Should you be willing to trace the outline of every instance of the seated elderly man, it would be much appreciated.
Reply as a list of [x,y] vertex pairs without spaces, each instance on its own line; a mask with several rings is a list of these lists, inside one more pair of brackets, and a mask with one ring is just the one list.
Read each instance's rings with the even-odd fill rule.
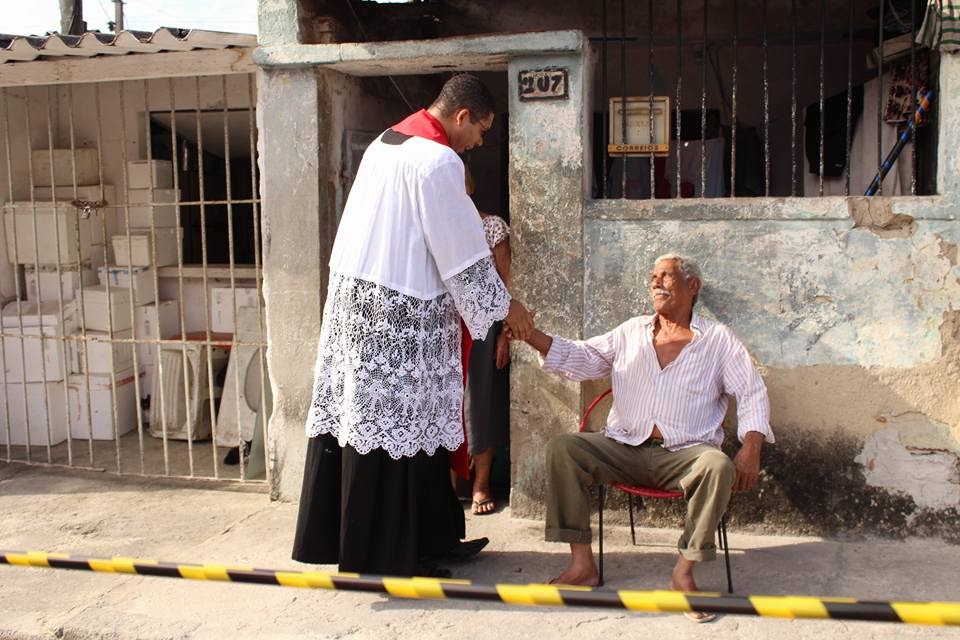
[[[576,381],[612,377],[613,403],[604,432],[565,434],[552,439],[547,448],[548,497],[545,539],[570,543],[572,556],[570,564],[552,583],[597,586],[598,574],[591,548],[589,486],[619,481],[684,492],[687,502],[686,522],[678,544],[679,556],[672,573],[671,589],[683,591],[698,591],[693,572],[696,562],[715,559],[715,531],[733,491],[750,491],[758,481],[762,442],[773,442],[766,389],[744,346],[725,325],[699,316],[693,309],[702,286],[699,268],[691,259],[670,253],[657,259],[649,278],[655,315],[634,317],[605,334],[583,341],[573,341],[537,331],[526,341],[543,355],[543,369]],[[724,435],[721,424],[728,404],[727,393],[736,397],[741,448],[732,462],[720,449]]]

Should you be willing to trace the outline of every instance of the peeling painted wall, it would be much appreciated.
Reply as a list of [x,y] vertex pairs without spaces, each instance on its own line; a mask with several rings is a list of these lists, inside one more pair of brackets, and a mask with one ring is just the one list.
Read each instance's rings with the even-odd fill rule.
[[[634,315],[652,312],[646,290],[649,267],[656,257],[670,250],[698,259],[706,277],[698,312],[728,324],[743,340],[763,372],[770,392],[773,425],[780,441],[766,457],[767,483],[780,484],[781,494],[768,488],[759,508],[737,499],[733,509],[754,512],[743,519],[784,529],[827,532],[845,529],[898,533],[920,513],[949,513],[960,495],[957,454],[960,431],[960,353],[951,325],[960,299],[960,277],[955,248],[960,238],[960,224],[949,220],[907,216],[904,233],[869,227],[838,205],[834,216],[814,217],[803,202],[780,201],[775,218],[717,219],[717,212],[690,220],[683,206],[674,207],[677,219],[670,220],[670,204],[660,206],[659,220],[625,215],[620,202],[611,210],[603,203],[592,203],[585,225],[585,337],[601,333]],[[799,493],[811,481],[870,494],[871,498],[848,504],[840,525],[817,527],[817,501],[786,500],[783,496]],[[772,467],[788,451],[811,469],[800,477],[785,476]],[[887,506],[895,516],[874,520],[862,509],[879,509],[876,494],[900,498]],[[782,521],[771,513],[778,510],[794,516]],[[804,443],[813,437],[821,446],[812,449]],[[836,440],[845,444],[821,449],[822,444]],[[838,473],[856,482],[837,483]],[[944,517],[943,532],[956,519]],[[703,214],[711,211],[710,203],[700,203]],[[915,416],[910,422],[894,417]]]
[[739,334],[747,337],[754,355],[767,366],[792,367],[825,363],[891,367],[907,367],[933,360],[940,356],[943,315],[960,299],[960,270],[943,248],[960,242],[960,224],[936,221],[921,224],[909,238],[883,238],[846,220],[813,221],[799,220],[704,221],[634,221],[588,220],[586,228],[587,279],[585,332],[594,336],[640,311],[651,312],[646,290],[650,260],[671,250],[694,256],[701,264],[708,282],[701,299],[701,311],[730,325]]

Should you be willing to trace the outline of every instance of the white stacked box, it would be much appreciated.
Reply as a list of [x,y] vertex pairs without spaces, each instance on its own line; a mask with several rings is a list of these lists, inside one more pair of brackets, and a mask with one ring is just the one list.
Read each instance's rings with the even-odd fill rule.
[[235,326],[234,317],[234,293],[235,295],[237,308],[248,307],[257,307],[259,303],[259,295],[256,288],[248,287],[238,287],[234,289],[227,287],[212,287],[210,300],[211,312],[211,331],[216,332],[234,333]]
[[64,301],[70,301],[77,298],[81,283],[85,288],[96,284],[97,280],[95,272],[91,269],[79,268],[75,265],[61,266],[59,278],[55,267],[47,266],[41,266],[39,270],[30,265],[25,265],[24,270],[27,299],[33,301],[42,300],[43,302],[58,301],[61,294]]
[[109,289],[109,296],[106,286],[97,286],[84,290],[83,311],[84,323],[87,330],[116,332],[131,329],[132,321],[130,306],[130,289],[119,287]]
[[4,357],[4,367],[1,382],[46,382],[63,380],[67,373],[68,362],[64,358],[66,345],[56,338],[72,334],[77,325],[77,316],[73,302],[64,303],[64,320],[60,319],[58,301],[45,302],[39,305],[34,302],[21,302],[20,307],[23,329],[17,314],[17,300],[4,306],[2,313],[3,332],[8,335],[3,337]]
[[[162,339],[168,339],[180,333],[179,310],[179,303],[175,300],[166,300],[153,304],[138,306],[135,310],[135,324],[138,340],[155,340],[158,336]],[[138,363],[145,373],[140,389],[142,398],[150,395],[153,387],[153,381],[156,376],[158,345],[146,343],[137,343]]]
[[94,148],[79,148],[75,149],[38,149],[32,151],[32,171],[35,186],[68,185],[73,185],[76,174],[76,185],[96,185],[100,183],[99,160],[98,150]]
[[130,368],[113,376],[108,374],[87,376],[78,374],[68,376],[67,387],[70,431],[73,438],[88,439],[92,436],[93,440],[111,440],[115,439],[114,420],[114,402],[116,406],[117,422],[116,435],[122,435],[134,429],[137,425],[138,400],[136,396],[134,371]]
[[173,187],[173,166],[171,161],[163,160],[134,160],[127,163],[128,174],[127,179],[127,189],[168,189]]
[[148,267],[102,266],[97,269],[97,274],[100,284],[105,286],[109,283],[111,290],[115,288],[125,288],[133,290],[135,305],[144,305],[153,303],[157,298],[153,271]]
[[[129,342],[117,342],[123,340],[129,341],[132,337],[132,329],[115,331],[112,340],[107,332],[87,331],[85,340],[78,334],[75,339],[70,341],[70,374],[76,374],[87,372],[94,374],[108,374],[133,368],[133,345]],[[86,358],[83,357],[86,349]]]
[[[155,227],[177,227],[177,208],[175,204],[178,199],[178,191],[174,189],[128,189],[126,213],[121,212],[120,221],[120,229],[125,231],[126,219],[131,228],[150,228],[151,224]],[[125,220],[124,215],[128,216]]]
[[94,208],[86,218],[71,203],[63,203],[18,201],[4,204],[4,220],[8,257],[11,263],[20,264],[62,265],[88,261],[100,265],[103,259],[102,230],[102,210]]
[[129,205],[171,205],[177,202],[179,198],[179,190],[170,188],[131,188],[127,190],[127,200]]
[[[0,444],[26,445],[28,431],[30,446],[47,446],[49,425],[49,442],[51,446],[58,444],[66,439],[68,426],[66,411],[66,381],[61,381],[28,383],[7,382],[0,391]],[[10,434],[8,439],[7,422],[8,414]],[[24,386],[26,393],[26,405],[24,405]],[[27,425],[29,419],[29,431]]]
[[158,227],[153,229],[140,227],[142,228],[131,228],[129,237],[125,234],[115,235],[111,239],[117,266],[153,266],[153,251],[151,239],[156,236],[156,267],[174,264],[178,263],[178,227]]

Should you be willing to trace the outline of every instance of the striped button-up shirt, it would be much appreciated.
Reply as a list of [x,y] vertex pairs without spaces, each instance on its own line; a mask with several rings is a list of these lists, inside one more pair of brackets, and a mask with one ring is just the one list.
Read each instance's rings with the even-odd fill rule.
[[765,385],[743,345],[728,327],[718,322],[703,318],[694,313],[691,320],[692,341],[683,348],[675,360],[661,369],[653,343],[654,316],[634,317],[605,334],[583,341],[572,341],[554,335],[551,347],[542,364],[544,370],[554,372],[576,382],[611,376],[614,401],[605,428],[606,436],[628,445],[639,445],[650,437],[655,426],[659,427],[665,449],[676,450],[703,443],[719,447],[723,440],[722,422],[728,405],[727,393],[737,398],[738,436],[741,441],[748,431],[763,433],[767,442],[775,442],[769,423],[769,403]]

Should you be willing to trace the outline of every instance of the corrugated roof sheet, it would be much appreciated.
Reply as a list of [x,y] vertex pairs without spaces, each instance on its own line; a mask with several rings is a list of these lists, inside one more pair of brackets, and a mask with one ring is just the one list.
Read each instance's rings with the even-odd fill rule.
[[221,49],[229,47],[256,47],[256,35],[171,28],[160,28],[154,32],[138,31],[123,31],[118,34],[91,32],[78,36],[55,34],[44,36],[21,36],[0,34],[0,63],[32,61],[39,58],[92,57],[103,55],[124,55],[130,53],[148,53],[202,49]]

